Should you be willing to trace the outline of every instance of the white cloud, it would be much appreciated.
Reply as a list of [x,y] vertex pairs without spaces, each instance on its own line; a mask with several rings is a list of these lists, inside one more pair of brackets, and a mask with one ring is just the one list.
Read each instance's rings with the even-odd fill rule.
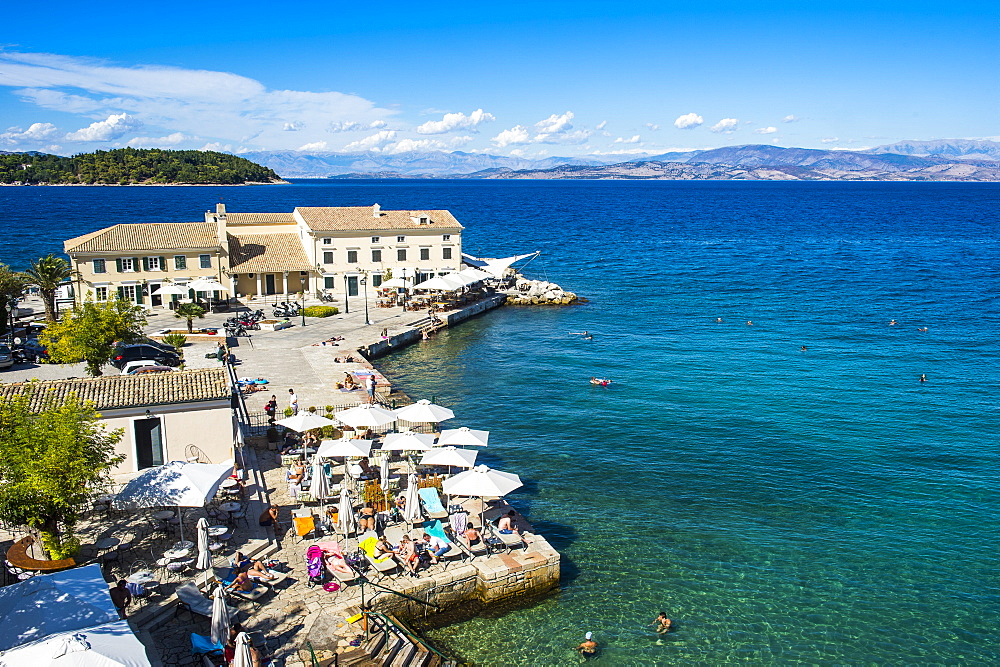
[[723,118],[710,128],[711,131],[717,133],[724,133],[729,134],[733,132],[738,128],[739,120],[734,118]]
[[480,108],[467,115],[463,113],[448,113],[439,121],[427,121],[416,128],[416,132],[420,134],[443,134],[458,129],[464,129],[476,132],[476,127],[482,123],[494,121],[494,116]]
[[566,132],[573,127],[570,121],[574,118],[574,112],[568,111],[561,115],[552,114],[549,118],[539,121],[534,125],[539,135],[548,135]]
[[662,127],[658,124],[652,123],[645,123],[646,127],[650,129],[652,131],[657,131]]
[[282,129],[284,131],[299,131],[303,129],[304,125],[300,123],[296,122],[284,122]]
[[156,138],[152,137],[135,137],[127,142],[126,145],[135,148],[156,148],[166,146],[176,146],[185,141],[196,139],[195,137],[190,137],[180,132],[175,132],[165,136]]
[[197,149],[201,151],[230,152],[232,151],[232,144],[223,144],[219,142],[210,142]]
[[108,116],[106,120],[95,122],[87,127],[65,135],[65,141],[86,142],[105,142],[119,138],[129,132],[142,126],[143,122],[126,113],[122,113]]
[[703,117],[692,112],[678,117],[673,124],[679,129],[692,129],[703,124],[704,120]]
[[835,143],[839,141],[839,137],[826,137],[828,138],[824,138],[820,139],[821,143]]
[[383,119],[370,122],[344,121],[335,121],[328,124],[327,131],[335,133],[354,131],[363,131],[386,128],[388,124]]
[[763,135],[766,134],[772,134],[778,131],[776,127],[770,126],[769,127],[759,128],[754,130],[754,133]]
[[634,135],[630,138],[619,137],[614,140],[614,143],[619,144],[635,144],[640,143],[640,135]]
[[608,121],[604,120],[599,123],[599,124],[595,126],[595,129],[599,131],[604,129],[607,125]]
[[433,139],[411,139],[407,138],[391,144],[389,144],[382,148],[382,153],[394,154],[410,152],[419,152],[439,150],[443,151],[452,150],[463,146],[474,139],[470,136],[461,136],[459,137],[454,137],[446,141]]
[[370,151],[379,152],[381,148],[395,139],[397,132],[394,130],[383,130],[357,141],[352,142],[340,149],[345,152],[364,151]]
[[498,148],[503,148],[509,145],[522,144],[526,144],[531,142],[530,134],[524,126],[518,125],[510,129],[502,131],[491,140]]
[[326,141],[319,141],[317,142],[313,142],[302,145],[296,150],[303,151],[324,151],[328,150],[328,145]]
[[0,133],[0,144],[11,146],[17,146],[21,144],[31,144],[48,140],[59,134],[58,128],[54,125],[50,123],[34,123],[24,130],[19,127],[14,127],[8,128],[8,132]]
[[782,120],[783,123],[789,123],[796,122],[800,120],[802,120],[798,117],[790,114],[790,115],[785,116]]
[[[332,122],[354,121],[376,129],[373,123],[383,123],[398,112],[378,106],[360,96],[336,92],[318,92],[269,89],[258,81],[232,73],[161,66],[125,67],[97,60],[48,54],[34,54],[3,51],[0,55],[0,86],[11,86],[20,99],[46,109],[86,115],[90,121],[105,121],[109,116],[123,114],[141,120],[145,126],[193,136],[207,137],[224,144],[253,140],[252,149],[289,149],[309,141],[320,141],[325,128]],[[104,135],[115,134],[114,128],[84,128],[73,140],[100,143]],[[299,134],[284,130],[289,118],[304,130]]]

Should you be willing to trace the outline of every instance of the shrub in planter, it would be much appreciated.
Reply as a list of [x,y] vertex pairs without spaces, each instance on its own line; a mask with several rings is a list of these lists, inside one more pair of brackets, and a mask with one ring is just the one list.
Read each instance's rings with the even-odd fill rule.
[[174,334],[169,334],[162,337],[163,342],[175,348],[179,352],[182,347],[186,344],[187,337],[182,334],[172,333]]
[[333,420],[334,418],[335,420],[334,414],[331,412],[327,412],[324,416],[325,418]]
[[338,430],[335,426],[331,425],[323,426],[321,430],[323,439],[334,439],[338,438],[340,434]]
[[317,409],[315,406],[310,406],[307,408],[310,413],[315,413]]
[[325,408],[326,413],[333,413],[334,411],[334,407],[336,406],[330,405],[326,405]]
[[314,306],[309,306],[304,309],[304,315],[308,317],[313,317],[322,318],[331,316],[339,313],[339,308],[332,306],[325,306],[318,305]]
[[286,417],[290,417],[294,415],[294,412],[291,407],[287,407],[283,412],[284,416]]

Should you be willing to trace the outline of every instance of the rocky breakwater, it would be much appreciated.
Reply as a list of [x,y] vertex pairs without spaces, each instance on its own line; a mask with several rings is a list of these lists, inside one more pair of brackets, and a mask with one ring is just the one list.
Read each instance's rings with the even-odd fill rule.
[[506,303],[510,305],[569,305],[577,302],[579,298],[575,293],[563,290],[559,285],[550,282],[520,278],[515,283],[514,289],[508,291],[508,297]]

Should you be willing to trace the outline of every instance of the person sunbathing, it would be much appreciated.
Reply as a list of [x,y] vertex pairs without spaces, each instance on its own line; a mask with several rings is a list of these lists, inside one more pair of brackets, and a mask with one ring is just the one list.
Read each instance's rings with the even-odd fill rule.
[[358,386],[353,376],[349,373],[345,373],[345,378],[343,384],[346,389],[354,389]]
[[261,580],[261,579],[269,581],[276,578],[264,565],[261,561],[255,560],[244,572],[252,579]]
[[399,549],[391,545],[386,537],[384,536],[378,538],[375,546],[377,559],[385,556],[389,556],[396,560],[399,553]]
[[246,572],[240,572],[233,581],[227,588],[227,590],[234,591],[236,590],[246,592],[254,591],[255,586],[255,582],[253,582]]
[[514,510],[510,510],[507,514],[501,517],[498,522],[498,529],[501,533],[508,534],[515,533],[517,532],[515,520],[514,521],[515,514]]
[[462,537],[467,546],[471,547],[481,543],[481,534],[470,521],[467,526],[465,531],[462,533]]
[[353,572],[349,566],[346,563],[342,556],[335,553],[324,551],[323,554],[323,561],[326,567],[331,573],[336,572],[347,574],[352,574]]
[[367,503],[360,509],[359,524],[359,531],[375,530],[376,522],[375,515],[375,511],[372,507],[371,503]]
[[362,471],[361,479],[366,479],[371,480],[380,478],[380,472],[378,469],[371,467],[368,457],[363,457],[358,464]]
[[398,550],[398,559],[409,572],[411,576],[416,577],[419,564],[419,559],[414,544],[407,535],[403,535]]

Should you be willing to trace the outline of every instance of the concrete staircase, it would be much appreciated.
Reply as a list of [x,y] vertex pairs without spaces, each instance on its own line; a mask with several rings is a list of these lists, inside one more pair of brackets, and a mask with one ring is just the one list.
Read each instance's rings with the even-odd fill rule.
[[369,614],[367,618],[369,639],[361,646],[339,653],[337,664],[344,667],[452,667],[458,663],[443,658],[415,635],[394,619],[380,615]]

